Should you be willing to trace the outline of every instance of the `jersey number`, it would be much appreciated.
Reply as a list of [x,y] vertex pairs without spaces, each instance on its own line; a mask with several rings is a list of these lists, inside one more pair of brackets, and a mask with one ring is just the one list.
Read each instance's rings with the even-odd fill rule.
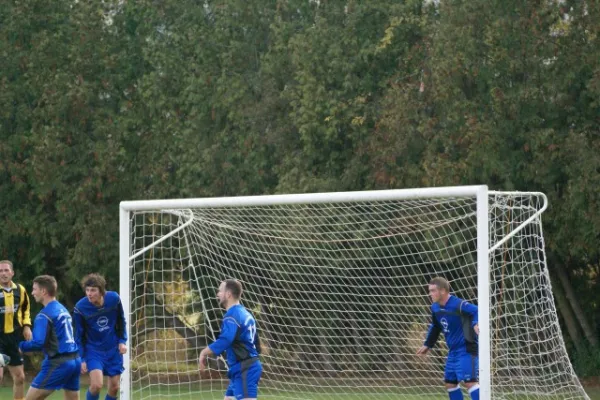
[[255,340],[256,330],[257,332],[256,325],[249,325],[248,328],[250,335],[250,342],[253,343],[254,343]]
[[61,319],[62,323],[64,327],[66,337],[67,337],[66,343],[75,343],[72,325],[72,321],[71,317],[65,317]]

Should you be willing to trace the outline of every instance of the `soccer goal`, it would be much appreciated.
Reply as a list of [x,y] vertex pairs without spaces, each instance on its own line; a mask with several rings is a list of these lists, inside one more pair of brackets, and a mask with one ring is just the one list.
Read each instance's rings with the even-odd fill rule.
[[227,383],[227,366],[221,357],[209,360],[209,371],[198,373],[198,351],[218,337],[223,312],[215,297],[220,281],[234,277],[244,282],[243,304],[255,315],[262,344],[263,375],[259,390],[260,399],[400,399],[407,400],[448,398],[442,382],[446,350],[443,340],[425,357],[414,354],[423,342],[430,317],[427,284],[432,277],[442,276],[451,281],[452,292],[479,305],[480,394],[482,399],[588,399],[568,359],[554,304],[544,250],[541,219],[548,202],[542,193],[488,191],[485,185],[420,189],[122,202],[120,212],[120,292],[128,319],[130,347],[121,386],[121,400],[163,399],[178,400],[222,399]]

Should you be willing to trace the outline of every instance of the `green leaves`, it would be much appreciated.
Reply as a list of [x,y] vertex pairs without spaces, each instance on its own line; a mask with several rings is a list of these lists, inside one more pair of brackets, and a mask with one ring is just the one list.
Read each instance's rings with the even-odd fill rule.
[[355,1],[256,0],[103,2],[102,9],[97,4],[25,0],[1,8],[0,59],[0,200],[2,253],[27,269],[21,279],[28,280],[41,271],[55,273],[78,294],[74,278],[93,269],[116,277],[118,254],[118,202],[127,199],[194,197],[349,190],[488,183],[493,189],[540,190],[549,194],[551,207],[545,220],[548,249],[577,266],[577,274],[586,275],[599,259],[599,201],[596,188],[600,182],[598,120],[600,113],[600,11],[595,4],[571,3],[568,10],[558,4],[505,1],[400,2],[387,0]]

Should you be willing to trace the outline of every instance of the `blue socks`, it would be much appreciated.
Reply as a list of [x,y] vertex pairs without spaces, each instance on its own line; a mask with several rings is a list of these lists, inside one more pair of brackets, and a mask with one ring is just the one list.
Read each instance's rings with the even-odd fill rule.
[[86,400],[98,400],[99,398],[99,394],[93,395],[90,393],[89,388],[86,393]]
[[472,400],[479,400],[479,385],[474,385],[469,389],[469,393]]
[[463,395],[459,385],[456,387],[452,389],[448,389],[448,393],[449,397],[450,400],[463,400]]

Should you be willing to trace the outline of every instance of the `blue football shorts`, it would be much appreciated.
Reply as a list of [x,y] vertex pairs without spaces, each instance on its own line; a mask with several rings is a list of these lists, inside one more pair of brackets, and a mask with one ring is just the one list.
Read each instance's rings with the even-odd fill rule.
[[59,390],[80,391],[80,378],[81,360],[78,356],[77,358],[65,361],[59,362],[47,359],[42,362],[41,369],[40,371],[32,381],[31,386],[37,389],[50,390]]
[[263,370],[260,361],[257,361],[249,367],[246,370],[232,373],[230,373],[230,383],[225,394],[226,397],[233,397],[237,400],[249,398],[258,398],[258,384]]
[[444,376],[444,381],[447,383],[457,384],[460,382],[478,382],[478,372],[479,368],[478,363],[478,357],[474,355],[464,353],[462,354],[454,355],[450,354],[447,359]]
[[118,347],[107,351],[87,350],[86,351],[84,359],[88,371],[97,370],[101,370],[104,376],[112,377],[114,376],[121,375],[124,370],[123,355],[119,353]]

